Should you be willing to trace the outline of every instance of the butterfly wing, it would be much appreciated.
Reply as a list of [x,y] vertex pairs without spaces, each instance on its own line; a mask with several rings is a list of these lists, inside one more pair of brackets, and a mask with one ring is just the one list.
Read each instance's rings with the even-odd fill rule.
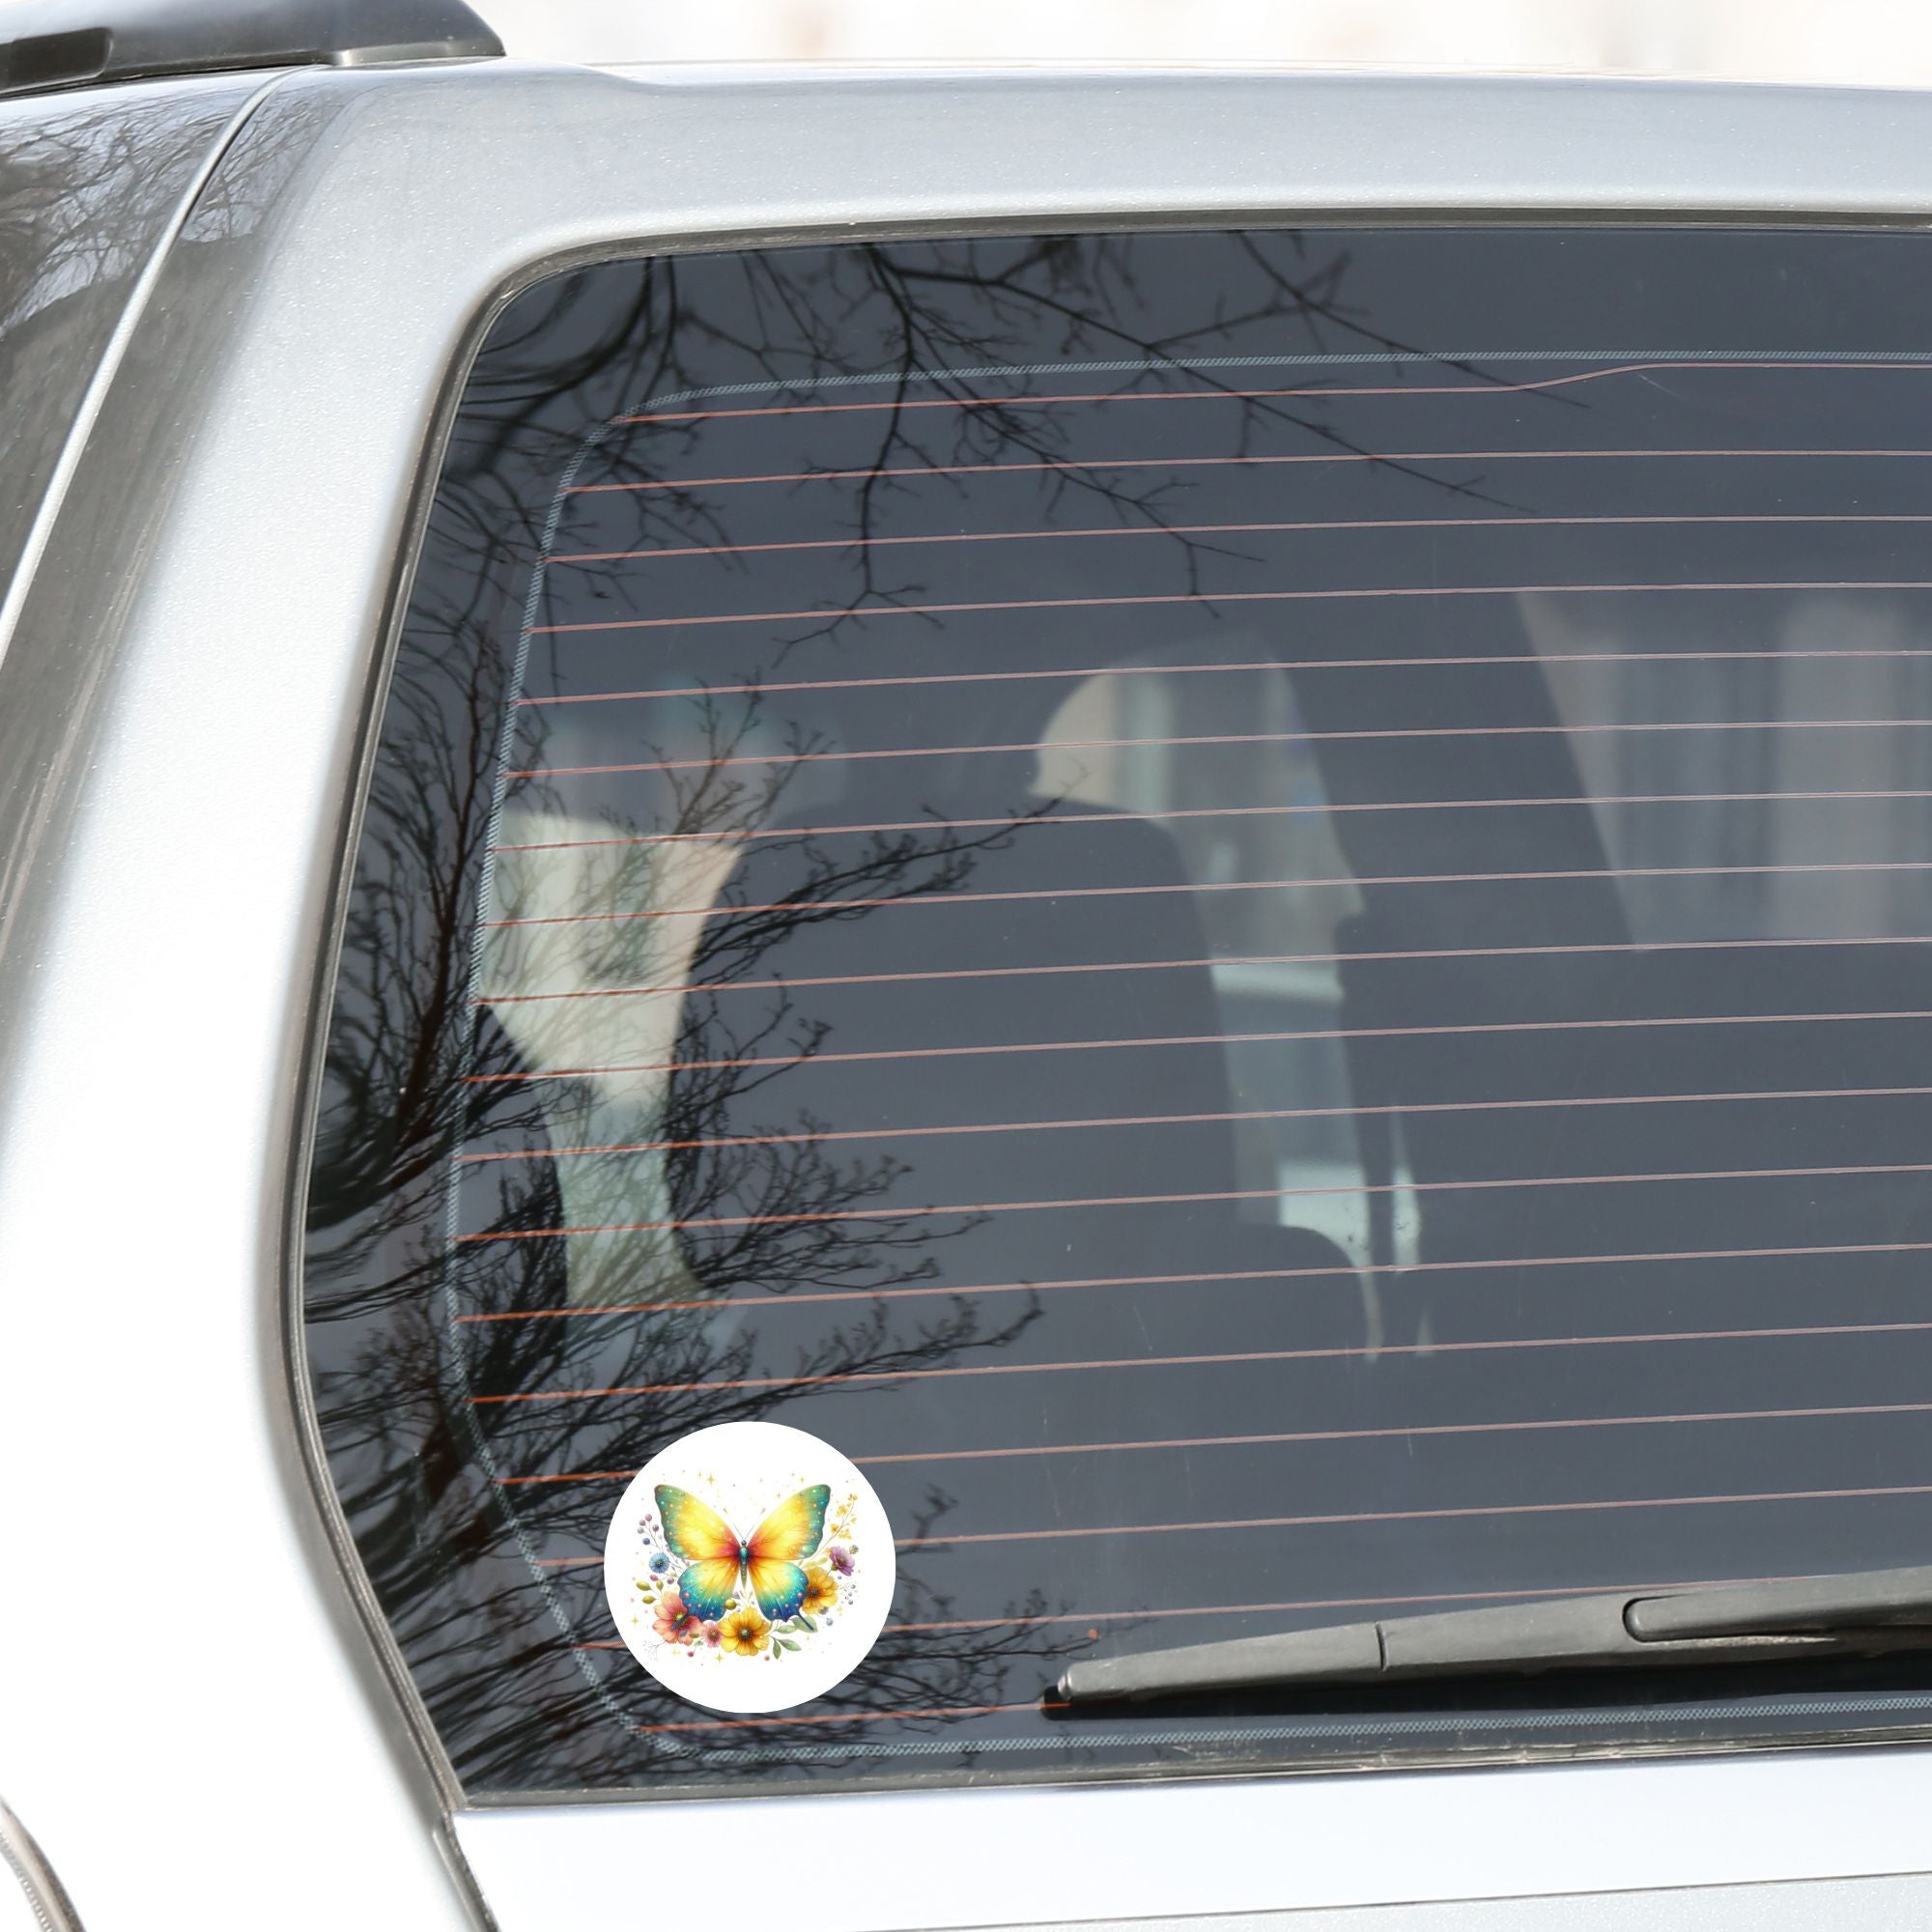
[[675,1486],[658,1485],[654,1492],[667,1543],[673,1554],[687,1560],[676,1585],[687,1607],[707,1622],[721,1618],[737,1583],[740,1567],[738,1539],[723,1517],[696,1496]]
[[751,1561],[777,1560],[797,1563],[813,1554],[822,1539],[830,1496],[829,1487],[822,1484],[797,1492],[763,1520],[749,1542],[748,1550]]
[[690,1492],[671,1485],[658,1485],[653,1492],[670,1552],[689,1561],[735,1560],[739,1548],[738,1539],[724,1517]]
[[753,1558],[747,1567],[752,1590],[763,1614],[774,1623],[783,1622],[798,1611],[808,1592],[809,1583],[806,1572],[800,1565],[783,1559]]
[[818,1485],[798,1492],[766,1517],[749,1542],[747,1569],[751,1586],[762,1613],[776,1623],[796,1614],[810,1587],[800,1560],[812,1554],[821,1543],[830,1496],[829,1485]]
[[715,1622],[724,1614],[727,1603],[736,1588],[740,1568],[735,1553],[729,1559],[705,1559],[688,1564],[678,1577],[677,1589],[686,1607],[706,1622]]

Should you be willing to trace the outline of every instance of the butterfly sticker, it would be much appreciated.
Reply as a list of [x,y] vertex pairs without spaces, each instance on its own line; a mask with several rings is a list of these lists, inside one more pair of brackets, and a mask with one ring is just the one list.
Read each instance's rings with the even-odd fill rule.
[[676,1582],[686,1609],[709,1623],[723,1617],[728,1600],[747,1582],[762,1615],[777,1624],[798,1613],[810,1586],[802,1561],[816,1552],[823,1538],[831,1490],[823,1483],[799,1491],[769,1513],[749,1538],[741,1537],[717,1511],[683,1488],[659,1483],[653,1492],[667,1545],[686,1564]]
[[895,1598],[895,1545],[893,1524],[864,1473],[834,1445],[803,1431],[760,1420],[713,1424],[663,1444],[626,1485],[608,1522],[604,1560],[605,1596],[615,1633],[636,1663],[662,1689],[701,1708],[746,1716],[790,1710],[824,1695],[861,1668],[878,1641]]

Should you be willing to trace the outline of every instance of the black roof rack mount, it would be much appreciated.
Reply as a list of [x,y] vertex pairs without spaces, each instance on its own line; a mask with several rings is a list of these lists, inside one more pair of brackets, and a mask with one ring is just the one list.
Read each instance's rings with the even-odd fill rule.
[[359,64],[502,56],[501,42],[464,0],[25,0],[0,9],[0,97],[128,80],[271,67]]

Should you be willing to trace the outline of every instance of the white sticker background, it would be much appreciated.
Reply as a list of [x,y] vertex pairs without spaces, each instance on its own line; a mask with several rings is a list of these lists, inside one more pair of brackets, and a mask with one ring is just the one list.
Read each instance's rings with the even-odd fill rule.
[[[737,1714],[777,1713],[822,1695],[849,1675],[874,1645],[892,1604],[895,1571],[893,1536],[883,1508],[867,1481],[848,1460],[815,1436],[782,1425],[744,1421],[693,1432],[658,1453],[629,1484],[611,1518],[605,1551],[606,1595],[620,1636],[649,1674],[673,1694],[709,1709]],[[774,1623],[762,1615],[749,1587],[736,1591],[737,1607],[709,1625],[689,1613],[675,1588],[686,1560],[671,1551],[655,1500],[659,1484],[685,1490],[718,1513],[741,1538],[752,1539],[768,1515],[800,1492],[820,1484],[831,1489],[821,1538],[802,1562],[813,1590],[802,1616]]]

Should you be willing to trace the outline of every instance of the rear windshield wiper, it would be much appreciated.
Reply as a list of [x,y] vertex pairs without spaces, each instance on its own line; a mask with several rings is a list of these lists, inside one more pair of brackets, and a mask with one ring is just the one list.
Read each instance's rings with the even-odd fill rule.
[[1607,1594],[1333,1626],[1076,1662],[1059,1679],[1059,1698],[1071,1705],[1298,1686],[1524,1674],[1554,1670],[1689,1667],[1932,1648],[1932,1567],[1911,1567],[1804,1579]]

